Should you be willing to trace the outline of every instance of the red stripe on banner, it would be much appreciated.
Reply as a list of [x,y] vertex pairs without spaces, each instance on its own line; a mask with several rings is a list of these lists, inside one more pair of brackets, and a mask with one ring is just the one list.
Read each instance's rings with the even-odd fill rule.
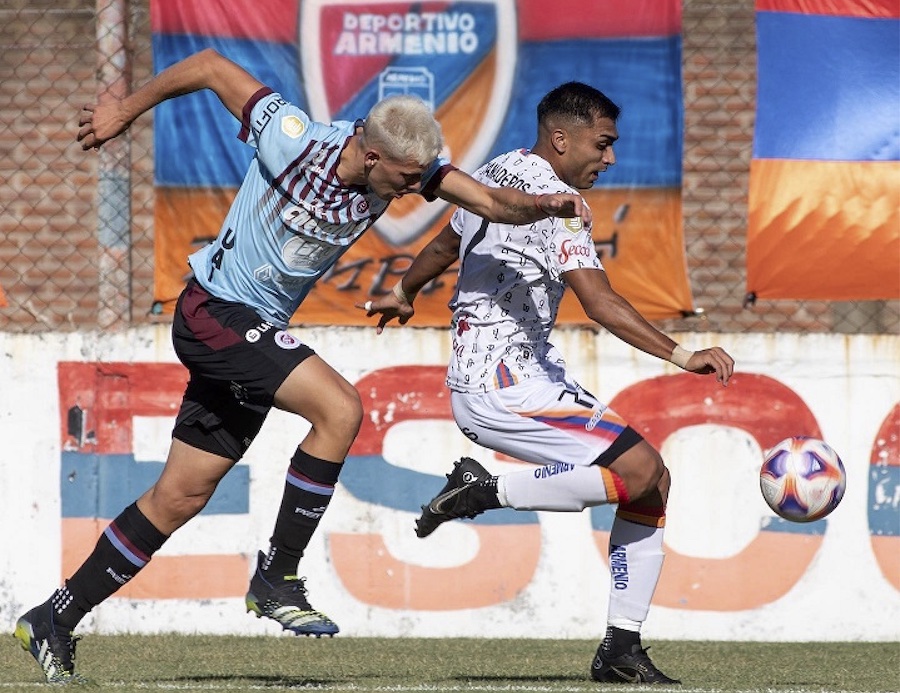
[[264,3],[254,0],[155,0],[150,3],[151,27],[153,33],[178,34],[190,34],[231,38],[252,39],[283,43],[296,43],[298,39],[298,0],[268,0]]
[[783,12],[832,16],[876,18],[900,18],[900,0],[756,0],[756,11]]
[[524,41],[539,41],[566,38],[591,38],[669,36],[681,34],[682,14],[681,2],[677,0],[634,0],[624,3],[619,0],[593,0],[589,3],[579,0],[556,0],[549,6],[546,0],[520,0],[517,4],[519,19],[520,39]]
[[896,270],[900,250],[900,162],[837,162],[758,159],[751,161],[748,210],[747,255],[747,290],[765,299],[858,300],[900,299],[900,273]]

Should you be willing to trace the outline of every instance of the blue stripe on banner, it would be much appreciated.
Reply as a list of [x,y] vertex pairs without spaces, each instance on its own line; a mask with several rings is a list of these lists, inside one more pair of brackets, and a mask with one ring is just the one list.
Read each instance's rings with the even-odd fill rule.
[[[153,484],[159,477],[163,467],[163,462],[136,462],[132,454],[87,454],[63,450],[61,456],[60,479],[62,518],[114,518]],[[247,514],[249,510],[249,467],[245,465],[235,465],[220,482],[206,507],[200,512],[205,515],[220,514]]]
[[598,178],[597,188],[680,187],[682,174],[683,116],[681,73],[681,36],[635,40],[627,39],[577,40],[521,44],[519,51],[515,88],[504,125],[489,158],[513,149],[532,146],[536,137],[536,106],[545,93],[567,81],[581,81],[600,89],[623,109],[618,124],[620,139],[615,146],[617,163]]
[[900,159],[900,133],[898,127],[900,100],[900,25],[897,20],[823,16],[760,11],[757,15],[758,51],[758,83],[756,129],[753,148],[754,158],[847,161],[887,161]]
[[[160,185],[194,187],[238,187],[242,181],[255,150],[236,139],[241,125],[225,108],[212,92],[205,90],[157,105],[154,112],[155,182]],[[154,69],[156,73],[198,51],[211,47],[243,67],[261,82],[281,93],[288,100],[306,110],[306,101],[301,95],[298,51],[296,45],[204,36],[153,34]]]

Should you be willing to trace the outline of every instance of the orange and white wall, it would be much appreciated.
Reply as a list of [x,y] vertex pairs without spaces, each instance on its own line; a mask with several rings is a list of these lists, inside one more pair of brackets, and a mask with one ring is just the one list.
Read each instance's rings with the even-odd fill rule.
[[[617,410],[662,451],[673,476],[666,537],[666,563],[645,630],[646,639],[801,640],[900,640],[900,338],[893,336],[683,334],[680,340],[689,349],[720,343],[737,359],[737,373],[728,389],[636,351],[608,335],[560,329],[554,339],[582,384]],[[600,508],[575,514],[499,512],[444,526],[424,541],[412,532],[419,505],[440,488],[453,460],[470,454],[498,473],[521,465],[470,443],[453,425],[442,374],[450,340],[444,329],[391,329],[378,338],[371,329],[313,328],[295,332],[359,388],[367,414],[328,512],[302,564],[312,603],[335,619],[348,636],[600,637],[604,628],[608,588],[605,551],[612,509]],[[17,615],[44,598],[79,564],[109,520],[151,484],[163,461],[186,375],[171,349],[167,325],[116,333],[0,334],[2,371],[0,485],[0,627],[11,628]],[[183,632],[277,634],[281,628],[246,615],[242,600],[257,549],[267,547],[289,456],[307,429],[304,421],[275,411],[245,458],[225,480],[207,510],[172,537],[137,579],[86,618],[82,631]],[[845,499],[831,517],[807,526],[775,519],[760,497],[757,475],[763,450],[791,434],[824,438],[841,454],[849,477]]]

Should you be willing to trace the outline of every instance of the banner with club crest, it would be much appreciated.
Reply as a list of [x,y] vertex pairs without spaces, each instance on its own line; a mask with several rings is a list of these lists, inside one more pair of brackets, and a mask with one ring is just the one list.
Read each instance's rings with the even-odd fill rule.
[[[598,87],[622,107],[616,163],[585,196],[593,211],[595,244],[614,287],[650,319],[677,317],[693,310],[684,257],[681,204],[682,139],[681,4],[676,0],[637,0],[633,2],[558,0],[550,13],[542,0],[466,0],[457,2],[405,2],[371,0],[154,0],[151,4],[155,72],[210,46],[322,122],[362,118],[378,99],[397,92],[417,94],[432,106],[444,132],[447,152],[455,165],[470,173],[498,153],[535,144],[536,106],[546,91],[573,79]],[[166,102],[155,108],[155,298],[163,312],[170,312],[189,273],[186,256],[215,237],[254,151],[236,139],[240,126],[212,93],[206,90]],[[413,195],[395,201],[380,221],[349,250],[308,296],[293,320],[298,324],[371,325],[355,305],[389,290],[417,253],[450,217],[452,206]],[[446,326],[456,267],[423,291],[413,323],[419,326]],[[574,296],[567,296],[560,311],[559,323],[587,323]]]

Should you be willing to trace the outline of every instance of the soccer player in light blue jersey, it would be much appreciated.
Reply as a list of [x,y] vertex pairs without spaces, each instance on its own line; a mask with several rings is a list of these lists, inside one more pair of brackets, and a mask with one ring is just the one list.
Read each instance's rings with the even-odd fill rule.
[[439,125],[423,101],[407,96],[390,97],[376,104],[365,119],[327,124],[317,122],[235,64],[209,48],[174,64],[123,100],[103,100],[82,110],[78,138],[84,150],[96,149],[127,130],[134,120],[163,100],[210,88],[241,124],[239,138],[257,150],[216,240],[188,258],[194,274],[179,298],[172,323],[175,352],[191,373],[175,426],[167,461],[157,482],[109,524],[85,562],[47,601],[24,614],[17,622],[15,635],[38,662],[48,682],[76,682],[74,628],[86,614],[134,577],[174,531],[200,512],[225,474],[244,455],[273,406],[304,418],[312,426],[289,461],[281,504],[267,551],[261,551],[246,597],[247,610],[274,620],[287,630],[303,635],[335,635],[339,626],[308,603],[304,577],[298,577],[298,564],[329,503],[344,460],[361,424],[362,406],[356,389],[286,327],[312,286],[384,212],[392,200],[414,192],[430,200],[439,197],[492,221],[526,225],[552,215],[589,220],[590,212],[578,193],[532,195],[514,189],[485,186],[438,157],[444,143]]

